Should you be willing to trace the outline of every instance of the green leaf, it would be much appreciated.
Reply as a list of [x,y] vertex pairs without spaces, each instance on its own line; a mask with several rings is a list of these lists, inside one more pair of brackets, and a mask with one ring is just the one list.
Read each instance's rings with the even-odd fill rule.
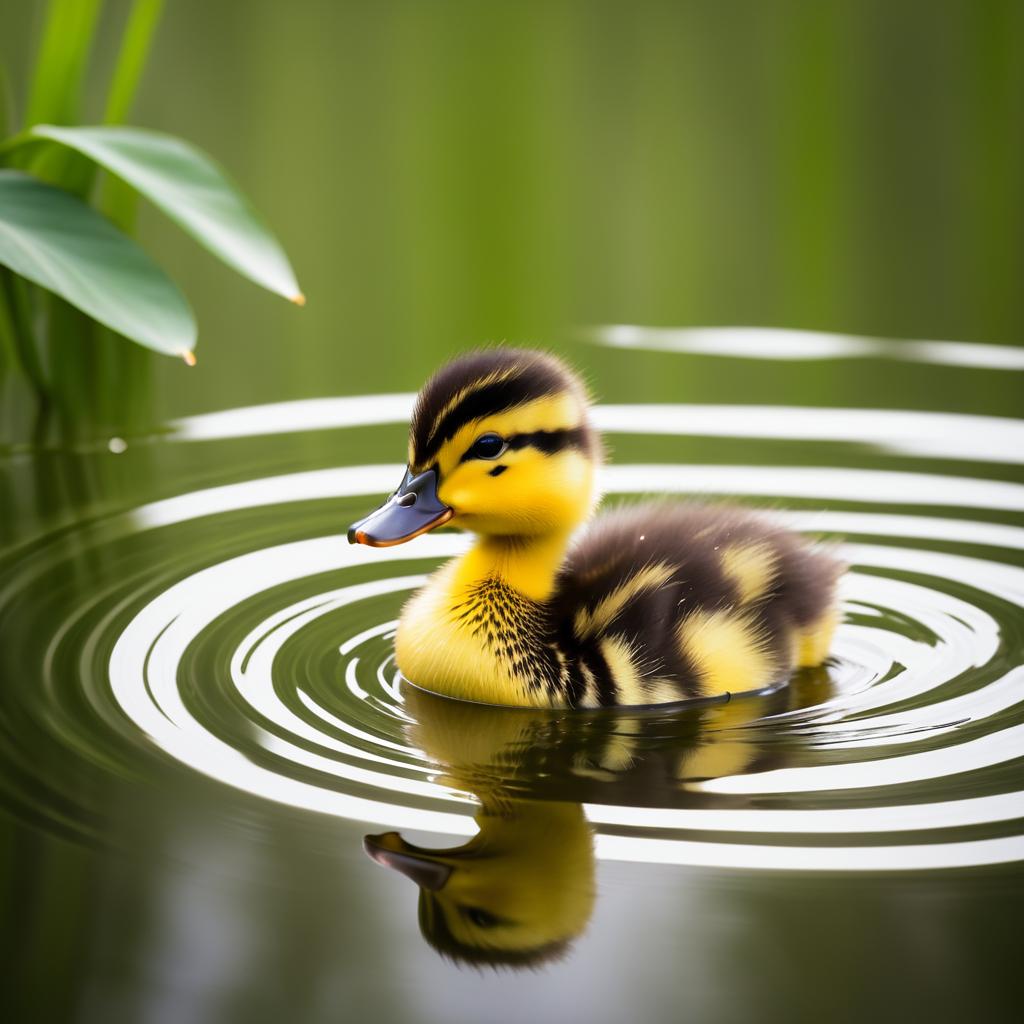
[[304,301],[287,257],[267,227],[219,167],[202,152],[175,137],[136,128],[105,126],[67,128],[36,124],[23,139],[43,139],[62,144],[86,156],[132,186],[225,263],[263,287],[301,305]]
[[116,230],[108,221],[71,194],[14,170],[0,170],[0,262],[21,276],[53,292],[109,328],[146,347],[167,354],[178,355],[191,363],[197,327],[189,306],[177,287],[137,244]]

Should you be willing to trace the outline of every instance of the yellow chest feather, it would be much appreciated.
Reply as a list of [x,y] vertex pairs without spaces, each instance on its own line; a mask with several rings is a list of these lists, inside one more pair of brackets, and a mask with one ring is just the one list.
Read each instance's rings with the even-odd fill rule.
[[482,617],[486,612],[477,589],[459,581],[458,563],[450,563],[436,572],[422,589],[412,596],[403,608],[395,643],[397,665],[402,673],[413,682],[457,698],[497,704],[513,703],[549,707],[549,701],[543,692],[530,690],[512,673],[510,662],[500,646],[486,643],[486,632],[480,629]]

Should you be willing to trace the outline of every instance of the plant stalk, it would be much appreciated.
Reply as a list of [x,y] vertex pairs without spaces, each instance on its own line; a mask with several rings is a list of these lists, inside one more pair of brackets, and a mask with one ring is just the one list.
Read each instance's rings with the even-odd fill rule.
[[[105,124],[122,124],[129,114],[150,50],[154,35],[163,11],[164,0],[135,0],[125,28],[116,66],[112,76],[104,117]],[[139,195],[116,176],[106,174],[102,184],[97,206],[122,230],[129,234],[133,230]]]
[[49,387],[36,344],[25,293],[18,287],[23,285],[11,271],[5,269],[0,275],[0,292],[2,296],[5,319],[12,349],[16,354],[40,401],[46,404],[49,400]]
[[128,115],[148,57],[154,34],[162,14],[165,0],[135,0],[125,28],[116,66],[113,73],[103,121],[107,124],[122,124]]

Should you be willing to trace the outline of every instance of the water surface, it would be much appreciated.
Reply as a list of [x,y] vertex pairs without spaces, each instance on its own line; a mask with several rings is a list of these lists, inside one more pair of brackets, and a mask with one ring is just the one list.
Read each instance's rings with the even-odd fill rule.
[[[185,417],[153,434],[5,454],[14,497],[2,559],[3,789],[12,921],[22,922],[7,956],[28,981],[25,1007],[75,1011],[81,1019],[332,1020],[344,1013],[416,1020],[545,1019],[586,1011],[598,1020],[747,1017],[790,1020],[795,1005],[850,1021],[875,1011],[1007,1019],[1014,995],[1007,965],[1018,923],[1024,855],[1024,557],[1024,423],[1007,414],[742,404],[620,403],[612,392],[594,414],[615,454],[602,479],[609,504],[652,494],[725,496],[771,509],[793,527],[838,543],[851,568],[841,587],[844,617],[829,662],[770,695],[654,713],[538,713],[473,708],[410,691],[394,668],[391,640],[402,601],[442,559],[465,549],[465,536],[444,531],[383,551],[347,545],[341,529],[395,482],[412,395],[329,397]],[[459,864],[478,901],[497,899],[538,917],[520,946],[558,948],[518,974],[508,949],[473,951],[445,925],[447,911],[365,856],[362,837],[396,832],[423,849],[469,847]],[[1014,373],[1008,366],[934,364],[912,351],[923,375]],[[889,357],[867,339],[844,357],[882,367]],[[467,968],[463,960],[512,962],[511,973]],[[624,357],[587,346],[579,354],[598,365]],[[703,355],[673,350],[644,358],[699,362]]]

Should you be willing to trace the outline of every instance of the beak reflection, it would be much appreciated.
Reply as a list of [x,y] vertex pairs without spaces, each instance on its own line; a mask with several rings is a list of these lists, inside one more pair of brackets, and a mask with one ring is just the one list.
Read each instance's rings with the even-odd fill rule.
[[364,851],[377,863],[395,870],[409,878],[423,889],[435,892],[443,888],[452,872],[452,868],[442,863],[403,840],[397,832],[390,832],[380,835],[369,835],[364,838]]

